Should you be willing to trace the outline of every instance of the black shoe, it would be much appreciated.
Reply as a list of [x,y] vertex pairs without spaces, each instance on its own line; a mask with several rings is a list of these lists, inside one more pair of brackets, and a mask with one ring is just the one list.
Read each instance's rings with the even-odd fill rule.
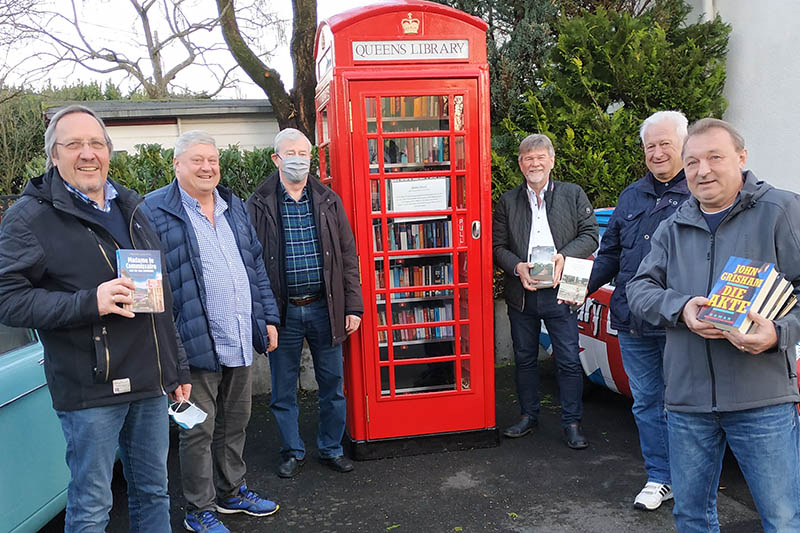
[[577,424],[571,424],[565,427],[563,431],[565,440],[568,447],[572,449],[585,449],[590,445],[582,432],[580,425],[576,423]]
[[504,436],[510,438],[517,438],[526,435],[538,426],[537,420],[527,415],[523,415],[520,421],[516,424],[511,426],[504,431]]
[[279,477],[284,478],[292,478],[298,474],[305,461],[304,459],[298,459],[291,455],[290,457],[282,461],[279,465],[277,471]]
[[342,473],[350,472],[355,468],[352,461],[342,455],[342,456],[333,457],[329,458],[320,458],[320,462],[335,471]]

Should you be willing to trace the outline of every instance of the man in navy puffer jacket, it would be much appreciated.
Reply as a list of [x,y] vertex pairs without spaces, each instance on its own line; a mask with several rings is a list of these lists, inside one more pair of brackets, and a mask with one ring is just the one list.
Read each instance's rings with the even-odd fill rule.
[[243,202],[227,188],[220,186],[219,156],[214,139],[202,131],[189,131],[180,136],[176,143],[173,163],[177,177],[171,184],[147,195],[143,209],[150,219],[163,244],[174,300],[175,322],[188,356],[193,386],[193,400],[208,416],[205,421],[190,429],[180,429],[180,455],[183,491],[188,504],[184,525],[190,531],[228,532],[215,513],[245,513],[256,516],[266,516],[277,511],[277,505],[248,489],[245,480],[246,467],[242,455],[251,407],[251,367],[255,348],[259,352],[273,351],[277,346],[278,310],[262,259],[262,249]]
[[622,192],[601,243],[593,268],[588,290],[590,294],[616,277],[615,288],[610,302],[611,324],[617,331],[622,358],[634,401],[633,412],[639,432],[641,449],[649,481],[634,500],[634,507],[654,511],[663,501],[672,497],[664,400],[663,359],[666,335],[664,330],[648,324],[630,313],[625,286],[635,274],[640,263],[650,250],[650,239],[660,223],[671,215],[690,196],[681,159],[681,150],[687,131],[688,121],[682,113],[675,111],[659,111],[643,122],[640,131],[646,164],[650,172],[629,186]]

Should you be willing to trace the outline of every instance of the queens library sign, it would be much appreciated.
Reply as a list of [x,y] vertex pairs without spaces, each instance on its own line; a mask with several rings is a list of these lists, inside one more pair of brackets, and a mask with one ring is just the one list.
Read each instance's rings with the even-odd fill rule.
[[469,59],[469,45],[468,40],[443,39],[445,40],[401,40],[379,41],[352,41],[353,61],[386,61],[409,60],[432,60]]

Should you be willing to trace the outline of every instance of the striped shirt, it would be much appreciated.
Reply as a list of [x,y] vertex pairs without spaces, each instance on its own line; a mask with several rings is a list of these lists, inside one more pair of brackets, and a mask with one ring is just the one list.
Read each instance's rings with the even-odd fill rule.
[[248,276],[233,233],[224,214],[228,206],[214,189],[214,226],[202,211],[200,203],[179,187],[183,206],[193,227],[199,248],[209,325],[219,363],[223,366],[230,367],[248,366],[252,364],[252,300]]
[[104,193],[105,199],[104,206],[100,207],[98,203],[93,200],[87,195],[73,186],[65,180],[62,179],[66,189],[79,199],[98,210],[108,213],[111,211],[111,203],[118,195],[118,193],[114,186],[107,180],[104,183]]
[[290,196],[281,182],[281,189],[283,193],[283,201],[281,205],[281,212],[284,232],[285,244],[287,291],[289,297],[302,297],[320,294],[323,288],[323,268],[321,251],[307,186],[303,191],[301,198],[297,202]]

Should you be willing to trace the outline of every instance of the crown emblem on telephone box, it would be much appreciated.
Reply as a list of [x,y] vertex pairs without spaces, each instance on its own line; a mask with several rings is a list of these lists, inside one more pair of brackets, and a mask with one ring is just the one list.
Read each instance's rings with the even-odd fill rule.
[[408,13],[408,18],[401,20],[401,24],[403,29],[403,34],[416,34],[419,32],[420,20],[412,17],[412,13]]

